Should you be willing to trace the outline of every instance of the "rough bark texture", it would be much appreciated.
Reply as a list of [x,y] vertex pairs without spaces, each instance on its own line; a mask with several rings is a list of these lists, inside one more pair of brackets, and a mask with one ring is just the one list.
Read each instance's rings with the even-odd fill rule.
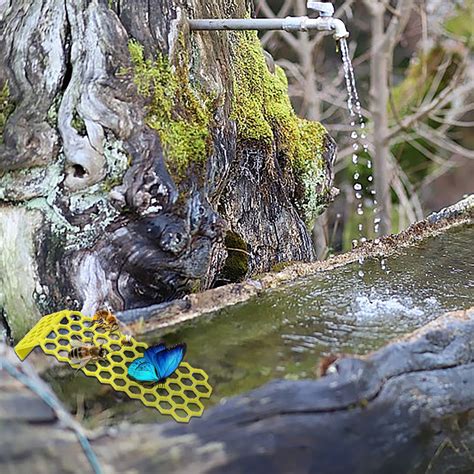
[[[252,272],[265,271],[278,261],[310,261],[315,257],[304,222],[330,201],[335,145],[321,127],[319,135],[311,124],[298,122],[289,104],[280,74],[251,68],[265,64],[256,37],[243,33],[189,33],[185,17],[241,17],[249,14],[250,4],[246,0],[205,2],[199,0],[175,1],[36,0],[0,2],[0,223],[7,247],[21,246],[29,261],[24,282],[0,290],[0,302],[13,322],[20,314],[15,302],[19,294],[33,319],[62,307],[81,308],[88,314],[106,302],[116,309],[141,307],[213,285],[216,281],[240,278]],[[11,253],[0,256],[0,275],[14,274],[24,262]],[[28,225],[20,240],[8,229],[12,213]],[[234,252],[240,259],[237,272],[224,266],[228,255]],[[20,337],[26,328],[16,327],[15,336]],[[248,50],[256,55],[245,62]],[[303,136],[299,128],[311,131]]]
[[[473,468],[474,424],[472,413],[474,405],[474,313],[472,309],[447,314],[412,334],[364,358],[340,358],[335,363],[335,373],[318,380],[276,381],[243,396],[228,400],[187,425],[178,425],[173,422],[162,425],[124,426],[92,438],[92,445],[107,472],[227,472],[275,472],[362,473],[469,473]],[[18,472],[19,463],[29,472],[74,472],[75,462],[81,462],[81,472],[87,472],[88,466],[74,436],[57,423],[57,416],[32,394],[10,379],[7,371],[1,367],[0,427],[9,423],[8,436],[4,429],[0,430],[0,467],[2,472]],[[4,353],[2,360],[18,365],[16,357]],[[28,410],[9,410],[27,401]],[[64,454],[69,456],[70,464],[65,467]]]

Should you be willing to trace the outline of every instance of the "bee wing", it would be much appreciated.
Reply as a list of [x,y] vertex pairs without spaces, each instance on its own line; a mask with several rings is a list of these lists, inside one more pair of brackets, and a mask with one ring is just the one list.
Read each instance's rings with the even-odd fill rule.
[[70,342],[71,347],[74,348],[83,347],[88,345],[81,340],[79,339],[71,339]]

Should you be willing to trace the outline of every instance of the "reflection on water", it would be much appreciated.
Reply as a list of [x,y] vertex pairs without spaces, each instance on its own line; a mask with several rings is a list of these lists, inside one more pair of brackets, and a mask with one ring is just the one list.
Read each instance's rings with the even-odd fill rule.
[[[399,257],[388,259],[391,271],[387,276],[377,261],[365,261],[364,266],[364,278],[359,278],[357,264],[342,268],[297,282],[246,303],[222,311],[213,317],[180,329],[163,337],[148,337],[149,344],[164,339],[167,343],[186,342],[188,346],[187,359],[193,366],[205,368],[215,389],[209,404],[215,403],[221,398],[238,394],[261,385],[274,378],[296,379],[315,376],[315,370],[320,356],[331,352],[366,353],[379,347],[388,340],[412,331],[448,310],[463,309],[473,305],[474,296],[473,253],[474,234],[471,227],[452,231],[442,236],[428,240],[418,247],[403,250]],[[108,407],[108,414],[116,420],[161,422],[165,418],[155,412],[110,391],[100,396],[96,393],[83,389],[87,415],[93,415],[93,410],[88,410],[88,404],[99,412]],[[74,409],[65,382],[60,382],[51,371],[48,376],[61,396]],[[95,383],[83,382],[90,390]]]

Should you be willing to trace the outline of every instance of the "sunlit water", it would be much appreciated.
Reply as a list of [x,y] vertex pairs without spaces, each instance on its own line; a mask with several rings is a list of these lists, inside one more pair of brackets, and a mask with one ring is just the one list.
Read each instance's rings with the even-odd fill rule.
[[[340,352],[364,354],[378,348],[389,340],[418,328],[448,310],[464,309],[474,305],[474,257],[473,253],[474,235],[472,227],[453,231],[425,242],[418,247],[403,250],[400,256],[389,259],[391,272],[388,276],[376,261],[367,260],[363,265],[365,277],[359,278],[357,264],[316,275],[253,299],[247,303],[231,307],[170,334],[150,336],[146,342],[156,343],[162,340],[169,344],[186,341],[188,348],[186,358],[192,365],[206,370],[215,391],[208,405],[218,402],[221,398],[236,395],[260,386],[273,379],[279,378],[294,379],[315,377],[315,369],[321,356],[331,352]],[[65,377],[58,377],[57,369],[50,371],[46,376],[64,402],[75,412],[78,399],[79,405],[85,409],[86,422],[92,426],[126,420],[133,422],[154,422],[167,420],[154,410],[145,407],[81,374],[74,377],[65,365],[60,369]]]

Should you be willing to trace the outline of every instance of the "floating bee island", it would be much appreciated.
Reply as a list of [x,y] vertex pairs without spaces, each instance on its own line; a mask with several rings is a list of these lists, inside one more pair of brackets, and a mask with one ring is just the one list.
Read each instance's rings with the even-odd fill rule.
[[[204,370],[192,367],[189,363],[182,361],[174,373],[161,384],[148,386],[132,380],[127,374],[128,366],[136,359],[142,357],[148,347],[147,343],[136,341],[132,336],[127,336],[116,330],[111,331],[95,325],[93,319],[75,311],[64,310],[41,318],[38,322],[16,346],[15,351],[20,359],[24,360],[33,349],[39,345],[46,354],[53,355],[59,361],[68,363],[75,369],[81,370],[87,376],[96,377],[101,383],[111,385],[117,392],[125,392],[130,398],[139,400],[146,406],[155,408],[162,414],[170,416],[178,422],[188,422],[193,417],[200,417],[205,409],[201,400],[210,398],[213,389],[208,382],[208,376]],[[92,359],[85,365],[79,368],[69,355],[75,346],[75,341],[88,341],[91,346],[105,348],[108,354],[102,358]]]

